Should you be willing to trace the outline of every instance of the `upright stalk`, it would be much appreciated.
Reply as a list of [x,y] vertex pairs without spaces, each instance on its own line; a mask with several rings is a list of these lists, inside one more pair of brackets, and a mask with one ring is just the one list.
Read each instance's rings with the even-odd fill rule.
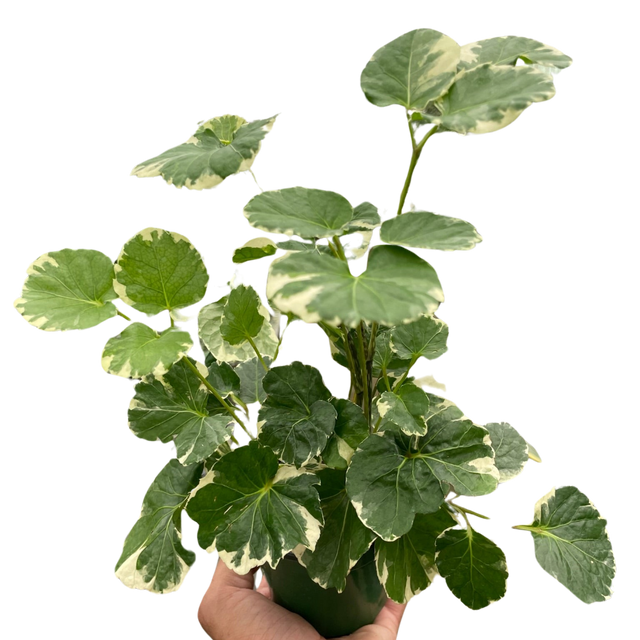
[[371,410],[369,394],[369,380],[367,364],[367,360],[365,352],[362,322],[357,325],[357,334],[358,338],[357,343],[357,348],[362,380],[363,392],[363,409],[368,422],[370,425]]

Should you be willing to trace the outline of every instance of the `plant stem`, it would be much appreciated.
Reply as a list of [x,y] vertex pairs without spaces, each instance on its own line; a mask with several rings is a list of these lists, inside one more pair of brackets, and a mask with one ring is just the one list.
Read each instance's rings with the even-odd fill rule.
[[255,438],[249,431],[233,409],[222,397],[218,392],[200,372],[196,366],[185,356],[183,359],[185,362],[205,386],[220,403],[225,409],[229,413],[245,432],[251,440],[255,440]]
[[362,329],[362,322],[357,325],[357,333],[358,339],[357,344],[358,358],[359,356],[363,388],[363,407],[368,424],[370,424],[371,410],[369,396],[369,384],[367,366],[367,362],[365,353],[363,332]]
[[118,310],[115,311],[117,311],[117,315],[123,318],[128,321],[131,321],[131,319],[127,316]]
[[382,366],[383,379],[386,387],[389,392],[391,392],[392,391],[389,380],[386,368],[386,364]]
[[369,343],[368,348],[368,358],[373,359],[375,352],[375,348],[379,323],[373,322],[371,326],[371,330]]
[[335,245],[338,256],[342,261],[347,262],[347,259],[344,250],[339,238],[336,234],[334,237],[333,235],[333,241]]
[[175,323],[171,310],[169,310],[170,319],[171,325],[170,325],[172,328],[175,327]]
[[460,506],[456,504],[449,500],[449,504],[455,509],[464,515],[465,513],[484,519],[489,520],[490,518],[476,512]]
[[349,365],[349,369],[351,377],[351,384],[350,397],[351,395],[351,391],[356,391],[357,387],[355,373],[355,364],[349,343],[348,327],[341,325],[343,339],[347,360]]
[[415,364],[419,356],[413,356],[411,360],[407,369],[400,379],[395,383],[393,388],[396,389],[400,387],[404,382],[408,376],[411,369]]
[[264,188],[260,183],[260,178],[258,178],[258,174],[257,174],[255,169],[251,169],[251,171],[249,171],[249,176],[258,191],[262,191]]
[[413,151],[407,175],[401,194],[398,209],[396,215],[401,215],[411,182],[414,171],[421,154],[423,148],[426,142],[431,136],[437,132],[438,128],[437,126],[433,127],[417,145],[416,143],[411,124],[409,121],[409,127],[411,135]]

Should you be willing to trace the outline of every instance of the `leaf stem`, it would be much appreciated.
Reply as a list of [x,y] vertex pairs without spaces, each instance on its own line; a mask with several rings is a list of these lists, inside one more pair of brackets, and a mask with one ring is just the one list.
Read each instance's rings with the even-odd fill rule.
[[171,325],[170,325],[172,328],[175,327],[175,323],[173,315],[170,309],[168,310],[169,312]]
[[371,330],[368,348],[368,358],[373,359],[375,352],[375,348],[379,323],[374,321],[371,326]]
[[382,367],[383,379],[386,387],[389,392],[391,392],[392,391],[389,380],[388,375],[386,368],[386,365],[383,364]]
[[[450,505],[464,516],[465,513],[484,519],[489,520],[490,518],[476,512],[460,506],[456,504],[451,501],[448,501]],[[466,516],[465,519],[466,521]]]
[[258,178],[258,174],[257,174],[255,169],[251,169],[251,171],[249,171],[249,176],[258,191],[262,191],[264,188],[260,183],[260,178]]
[[131,319],[123,313],[118,310],[115,311],[117,311],[117,315],[123,318],[128,321],[131,321]]
[[186,356],[182,358],[185,362],[205,386],[220,403],[225,409],[229,413],[245,432],[251,440],[255,440],[255,438],[249,431],[233,409],[222,397],[218,392],[200,372],[196,366]]
[[269,372],[269,367],[264,360],[255,343],[253,339],[253,338],[248,335],[247,336],[248,342],[249,342],[256,354],[265,371]]
[[342,261],[347,262],[347,259],[342,245],[338,236],[334,234],[333,239],[333,241],[335,245],[338,256]]
[[393,390],[398,389],[404,382],[408,376],[411,369],[416,363],[419,356],[414,355],[411,360],[409,364],[407,369],[402,376],[394,385]]
[[351,377],[351,388],[349,396],[351,396],[351,391],[357,391],[357,387],[355,373],[356,368],[349,342],[349,338],[348,329],[345,325],[341,325],[341,328],[345,351],[347,359],[349,365],[349,369]]

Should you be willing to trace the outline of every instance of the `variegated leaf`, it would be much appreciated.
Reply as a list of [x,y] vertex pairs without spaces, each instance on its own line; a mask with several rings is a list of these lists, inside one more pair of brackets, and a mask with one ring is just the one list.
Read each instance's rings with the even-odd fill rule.
[[361,408],[348,400],[335,398],[330,401],[337,412],[334,432],[330,437],[326,447],[322,454],[322,460],[328,467],[336,469],[346,469],[357,447],[369,435],[369,427],[365,416]]
[[250,286],[240,285],[230,291],[224,306],[222,320],[220,326],[220,332],[224,341],[233,346],[241,345],[247,342],[251,343],[259,333],[265,321],[260,312],[261,303],[257,292]]
[[271,239],[261,237],[250,240],[241,247],[235,250],[232,259],[233,263],[242,263],[255,260],[273,255],[276,253],[278,247]]
[[432,316],[425,316],[413,322],[393,327],[390,331],[390,347],[399,359],[406,360],[416,360],[420,357],[424,357],[430,360],[438,358],[447,351],[448,326],[441,320]]
[[378,399],[376,407],[380,420],[380,430],[385,430],[390,425],[398,428],[408,435],[425,435],[427,431],[427,424],[425,418],[428,414],[430,404],[428,396],[422,389],[410,383],[406,383],[394,392],[384,391]]
[[500,482],[503,483],[517,476],[522,470],[529,457],[527,443],[513,427],[506,423],[489,423],[484,426],[489,432],[491,440],[491,445],[495,452],[495,463],[500,475]]
[[352,220],[348,223],[344,232],[345,234],[354,232],[367,233],[372,231],[380,225],[381,221],[377,208],[369,202],[364,202],[354,208]]
[[[234,369],[240,381],[240,388],[237,396],[244,402],[248,404],[258,402],[263,403],[266,397],[266,393],[263,387],[263,380],[267,372],[257,357],[241,363]],[[271,358],[263,358],[268,367],[271,362]]]

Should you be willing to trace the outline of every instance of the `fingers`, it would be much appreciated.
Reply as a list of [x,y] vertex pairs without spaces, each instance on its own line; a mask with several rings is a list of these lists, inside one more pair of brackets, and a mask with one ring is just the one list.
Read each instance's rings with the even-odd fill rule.
[[392,633],[392,637],[395,638],[398,632],[403,615],[406,608],[407,604],[399,604],[389,599],[375,620],[374,624],[383,627]]

